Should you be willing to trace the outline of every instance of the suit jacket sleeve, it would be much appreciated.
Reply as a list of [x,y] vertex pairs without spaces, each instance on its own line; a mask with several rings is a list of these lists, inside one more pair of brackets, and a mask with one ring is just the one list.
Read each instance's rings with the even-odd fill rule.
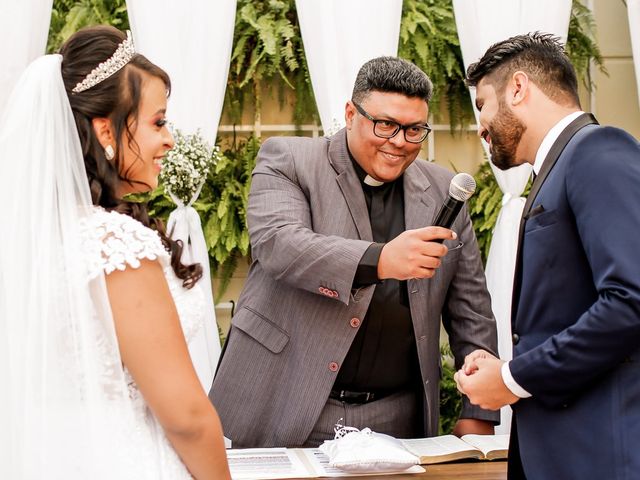
[[[555,334],[539,345],[512,360],[510,366],[514,379],[540,401],[550,406],[561,406],[577,395],[619,364],[640,345],[640,146],[636,140],[621,130],[608,127],[595,129],[578,144],[567,168],[566,181],[567,200],[574,214],[577,230],[592,273],[597,299],[571,326]],[[552,269],[548,275],[555,275]]]
[[[461,368],[466,355],[477,349],[483,349],[497,356],[497,338],[496,323],[491,308],[491,301],[486,285],[484,272],[477,243],[466,206],[459,216],[459,223],[452,228],[458,233],[462,245],[454,276],[449,286],[442,312],[442,322],[449,336],[449,342],[454,355],[456,368]],[[473,418],[499,422],[499,412],[485,410],[470,403],[467,397],[463,395],[463,406],[460,418]]]
[[[309,200],[300,184],[295,160],[287,139],[274,137],[267,140],[261,147],[253,174],[248,207],[248,222],[253,258],[260,262],[265,271],[273,278],[298,288],[317,294],[322,294],[321,287],[337,291],[336,299],[348,305],[354,277],[360,260],[372,242],[355,239],[348,239],[335,235],[324,235],[313,232],[312,223],[313,212]],[[326,152],[318,152],[318,157],[313,161],[325,161]]]

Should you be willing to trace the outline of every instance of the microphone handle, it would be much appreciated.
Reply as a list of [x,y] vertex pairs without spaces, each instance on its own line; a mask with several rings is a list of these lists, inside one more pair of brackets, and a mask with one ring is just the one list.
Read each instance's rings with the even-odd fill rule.
[[[448,196],[445,202],[444,202],[433,223],[434,226],[440,226],[446,228],[450,228],[465,202],[454,199],[450,196]],[[443,243],[442,239],[432,240],[438,243]]]

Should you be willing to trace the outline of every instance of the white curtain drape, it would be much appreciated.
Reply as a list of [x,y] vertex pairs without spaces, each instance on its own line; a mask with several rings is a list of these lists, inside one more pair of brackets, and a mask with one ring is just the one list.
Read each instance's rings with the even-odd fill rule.
[[[566,43],[572,0],[453,0],[454,11],[465,67],[480,59],[488,47],[497,42],[515,35],[538,30],[555,34]],[[492,306],[498,326],[498,345],[500,357],[508,361],[512,356],[511,327],[511,299],[519,223],[525,201],[522,196],[531,172],[531,166],[527,164],[502,172],[492,165],[493,172],[503,193],[502,208],[499,214],[493,236],[486,268],[487,284],[492,297]],[[502,422],[496,429],[497,433],[509,432],[511,413],[509,406],[502,409]],[[478,113],[475,107],[475,89],[470,89],[477,121]],[[488,157],[488,146],[482,141],[485,151]]]
[[214,144],[223,104],[229,67],[235,20],[236,0],[186,0],[179,2],[171,0],[127,0],[127,6],[130,23],[137,50],[167,71],[172,81],[172,91],[169,103],[169,118],[176,127],[188,134],[200,129],[203,137]]
[[344,115],[345,103],[350,99],[355,78],[359,69],[369,59],[384,55],[397,55],[402,5],[402,0],[296,0],[296,7],[309,70],[317,105],[325,135],[334,133],[345,125]]
[[6,40],[2,49],[3,66],[0,70],[0,116],[4,110],[4,106],[19,76],[31,61],[45,53],[52,8],[53,0],[0,0],[0,30]]
[[640,105],[640,0],[627,0],[627,4],[629,24],[631,41],[637,86],[638,100]]
[[[169,0],[127,0],[127,6],[131,27],[137,50],[167,71],[172,80],[172,91],[168,106],[168,117],[175,126],[186,134],[191,134],[199,130],[208,142],[214,145],[223,104],[230,59],[235,21],[236,0],[187,0],[180,2]],[[184,260],[198,262],[203,266],[204,274],[199,284],[207,298],[207,307],[205,327],[200,336],[190,343],[189,348],[194,365],[204,389],[209,391],[221,351],[212,294],[209,263],[200,222],[198,217],[190,206],[180,206],[172,217],[172,223],[175,227],[173,238],[181,238],[185,245]]]

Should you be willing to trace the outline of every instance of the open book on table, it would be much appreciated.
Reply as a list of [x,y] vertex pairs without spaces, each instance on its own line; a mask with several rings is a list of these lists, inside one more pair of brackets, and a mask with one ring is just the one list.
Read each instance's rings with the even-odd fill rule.
[[[342,471],[329,465],[329,458],[317,448],[256,448],[252,449],[228,449],[227,454],[232,480],[262,480],[275,479],[335,477],[360,476],[366,474],[355,474]],[[422,467],[416,465],[407,469],[386,473],[371,473],[371,475],[392,475],[396,473],[408,474],[425,472]]]
[[421,464],[429,464],[446,462],[464,459],[479,459],[483,460],[506,459],[508,452],[509,434],[491,435],[481,435],[469,434],[459,438],[453,435],[447,435],[428,438],[400,440],[408,451],[419,457]]
[[[296,478],[345,477],[359,475],[342,471],[329,465],[329,458],[318,449],[308,448],[258,448],[254,449],[227,449],[227,456],[233,480],[256,480]],[[507,457],[509,435],[465,435],[460,439],[452,435],[446,435],[437,437],[417,439],[407,439],[399,440],[408,451],[420,458],[421,465],[466,459],[494,459]],[[425,470],[417,465],[408,469],[391,473],[421,473]]]

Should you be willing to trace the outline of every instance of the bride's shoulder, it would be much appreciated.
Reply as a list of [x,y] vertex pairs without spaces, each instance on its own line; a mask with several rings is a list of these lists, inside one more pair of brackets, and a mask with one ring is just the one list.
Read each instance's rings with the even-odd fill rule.
[[89,274],[92,278],[102,272],[108,274],[116,270],[123,270],[128,267],[138,268],[142,259],[154,260],[159,259],[168,260],[168,254],[161,241],[157,232],[145,226],[130,216],[113,211],[109,211],[99,208],[93,208],[81,221],[80,228],[84,254],[87,258]]

